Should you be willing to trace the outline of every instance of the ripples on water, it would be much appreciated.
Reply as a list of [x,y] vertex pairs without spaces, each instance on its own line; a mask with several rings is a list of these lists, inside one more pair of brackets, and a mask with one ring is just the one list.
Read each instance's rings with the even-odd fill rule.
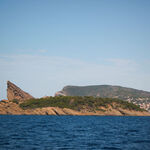
[[105,117],[99,116],[4,116],[0,115],[0,150],[42,150],[72,149],[76,149],[81,150],[87,149],[116,150],[150,150],[150,117],[121,117],[103,116]]

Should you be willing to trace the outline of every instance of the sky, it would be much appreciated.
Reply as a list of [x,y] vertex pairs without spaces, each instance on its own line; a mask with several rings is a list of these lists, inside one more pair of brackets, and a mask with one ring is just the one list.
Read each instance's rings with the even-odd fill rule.
[[94,0],[12,0],[0,0],[0,99],[6,99],[7,96],[6,91],[7,86],[6,85],[8,79],[25,91],[36,97],[48,96],[53,95],[67,85],[76,85],[80,86],[91,85],[100,85],[104,84],[117,85],[134,88],[142,90],[150,91],[150,17],[150,0]]

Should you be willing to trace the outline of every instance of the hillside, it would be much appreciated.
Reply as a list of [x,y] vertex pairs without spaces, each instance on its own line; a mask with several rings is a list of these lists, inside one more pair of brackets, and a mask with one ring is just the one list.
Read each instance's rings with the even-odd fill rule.
[[143,106],[143,104],[148,107],[144,108],[148,110],[150,109],[150,92],[148,92],[131,88],[122,87],[120,86],[102,85],[97,85],[95,86],[67,86],[62,89],[62,91],[60,91],[55,94],[56,96],[60,95],[73,96],[90,96],[108,98],[116,98],[128,101],[128,102],[132,102],[141,106]]
[[150,92],[143,91],[141,90],[137,90],[132,88],[128,88],[119,86],[103,85],[97,85],[95,86],[67,86],[63,88],[62,93],[63,93],[68,96],[87,96],[104,97],[113,97],[123,99],[127,99],[128,97],[139,98],[139,97],[148,98],[146,97],[150,98]]
[[[107,108],[109,104],[113,108],[121,108],[130,110],[141,111],[145,111],[138,106],[128,102],[117,99],[107,98],[97,98],[85,96],[86,97],[76,96],[59,96],[57,97],[50,97],[46,98],[34,99],[27,100],[27,101],[20,104],[20,107],[23,109],[31,109],[36,108],[49,107],[53,107],[68,108],[79,111],[83,109],[85,109],[89,111],[92,111],[99,110],[99,106],[100,107]],[[101,110],[103,111],[103,109],[100,109]]]
[[8,101],[4,101],[0,102],[0,114],[13,114],[24,115],[22,114],[29,115],[104,115],[125,116],[150,116],[150,113],[146,112],[145,110],[140,108],[140,107],[128,102],[117,99],[107,98],[82,97],[76,96],[59,96],[55,97],[50,97],[37,99],[33,99],[27,100],[19,104],[19,100]]

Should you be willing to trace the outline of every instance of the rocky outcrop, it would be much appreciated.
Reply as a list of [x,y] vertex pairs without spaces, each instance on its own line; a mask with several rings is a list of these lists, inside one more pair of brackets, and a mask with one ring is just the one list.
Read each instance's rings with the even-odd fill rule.
[[[83,115],[89,115],[106,116],[150,116],[150,113],[149,113],[145,111],[141,112],[142,111],[138,111],[123,109],[122,108],[116,109],[112,108],[111,106],[107,108],[101,107],[100,106],[99,110],[93,111],[89,111],[85,109],[84,109],[80,111],[73,110],[68,108],[50,107],[37,108],[33,109],[23,109],[17,104],[12,101],[1,101],[0,104],[0,114],[3,115]],[[104,111],[101,111],[102,110]]]
[[12,82],[8,81],[7,82],[7,97],[9,101],[10,101],[14,99],[21,101],[20,102],[24,101],[28,99],[34,98],[34,97],[27,93],[22,90],[14,84]]
[[55,96],[66,96],[66,95],[63,91],[59,91],[55,93]]

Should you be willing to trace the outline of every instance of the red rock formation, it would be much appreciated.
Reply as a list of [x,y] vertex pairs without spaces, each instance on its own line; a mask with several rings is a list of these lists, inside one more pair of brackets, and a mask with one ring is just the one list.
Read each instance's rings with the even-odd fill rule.
[[25,92],[18,87],[14,84],[9,81],[7,81],[7,96],[8,100],[11,100],[16,99],[22,101],[33,98],[34,97],[29,94]]

